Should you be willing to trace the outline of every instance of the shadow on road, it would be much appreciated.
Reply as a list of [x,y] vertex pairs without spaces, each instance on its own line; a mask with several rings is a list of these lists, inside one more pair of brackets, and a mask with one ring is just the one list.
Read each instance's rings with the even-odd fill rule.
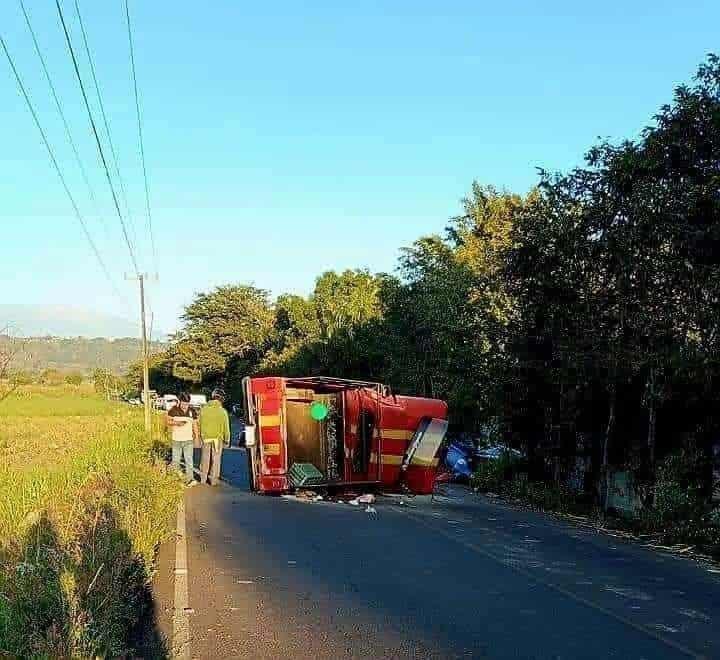
[[[515,555],[492,557],[479,554],[388,506],[379,506],[379,517],[370,517],[361,509],[329,503],[307,504],[247,493],[246,452],[232,448],[224,455],[223,476],[227,484],[215,489],[201,487],[189,493],[188,520],[193,640],[193,652],[206,656],[244,655],[248,657],[452,657],[527,658],[684,657],[681,653],[640,630],[575,601],[510,569]],[[527,549],[525,531],[501,542],[512,549]],[[440,509],[430,505],[428,512],[442,525],[451,526]],[[495,542],[479,524],[474,544]],[[464,506],[455,503],[450,515],[460,517]]]

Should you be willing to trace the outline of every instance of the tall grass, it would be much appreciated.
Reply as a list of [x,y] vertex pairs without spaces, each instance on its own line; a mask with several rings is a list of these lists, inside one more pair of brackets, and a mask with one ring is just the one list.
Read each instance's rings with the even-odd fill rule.
[[[163,445],[153,446],[142,429],[142,419],[137,412],[68,390],[57,397],[39,391],[22,392],[3,403],[1,416],[0,471],[0,655],[65,657],[116,656],[132,653],[139,622],[147,615],[147,583],[157,545],[170,534],[181,489],[177,478],[168,472],[160,454]],[[26,460],[29,445],[34,460]]]

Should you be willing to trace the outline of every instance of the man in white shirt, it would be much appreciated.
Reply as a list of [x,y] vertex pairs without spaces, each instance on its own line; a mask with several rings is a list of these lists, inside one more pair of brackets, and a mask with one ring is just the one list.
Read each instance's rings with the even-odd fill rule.
[[172,465],[179,473],[181,469],[181,457],[184,461],[185,467],[185,479],[187,487],[196,485],[193,475],[193,450],[195,440],[199,437],[197,416],[190,406],[190,394],[182,393],[177,404],[167,412],[166,424],[170,428],[172,439]]

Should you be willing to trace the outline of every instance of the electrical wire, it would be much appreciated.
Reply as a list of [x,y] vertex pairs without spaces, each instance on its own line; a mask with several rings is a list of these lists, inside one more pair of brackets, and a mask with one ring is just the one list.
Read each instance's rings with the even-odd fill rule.
[[110,126],[102,96],[91,51],[87,34],[80,9],[79,0],[74,0],[75,9],[81,33],[84,48],[88,62],[106,134],[115,174],[118,180],[120,192],[127,214],[128,223],[134,243],[138,242],[131,210],[128,200],[125,184],[119,168],[119,162],[111,133]]
[[107,219],[99,210],[94,190],[90,181],[85,167],[80,156],[59,97],[51,76],[44,56],[41,49],[35,32],[25,6],[23,0],[18,0],[33,42],[35,51],[39,59],[57,109],[59,115],[62,121],[67,139],[70,145],[83,180],[86,186],[96,214],[100,220],[109,235],[110,228]]
[[125,0],[125,5],[130,57],[136,109],[140,152],[144,181],[146,206],[153,261],[155,267],[156,275],[158,269],[157,260],[157,256],[152,217],[149,191],[149,187],[145,155],[140,105],[136,72],[133,38],[129,8],[129,1]]
[[3,37],[0,34],[0,43],[12,70],[18,86],[40,134],[53,166],[56,171],[67,196],[73,208],[76,218],[80,224],[86,239],[103,272],[114,292],[123,303],[127,305],[128,303],[115,284],[105,263],[88,229],[87,225],[71,192],[36,112],[29,95]]
[[140,271],[134,249],[128,233],[127,226],[121,212],[120,207],[103,149],[92,113],[83,81],[67,27],[59,0],[55,0],[66,41],[69,53],[71,57],[78,82],[80,87],[87,112],[100,157],[112,195],[116,211],[121,225],[123,236],[129,252],[134,269],[135,274],[139,276]]

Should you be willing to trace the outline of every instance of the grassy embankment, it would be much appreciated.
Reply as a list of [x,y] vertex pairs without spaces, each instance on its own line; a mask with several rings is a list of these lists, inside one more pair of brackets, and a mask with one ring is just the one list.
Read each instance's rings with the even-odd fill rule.
[[161,457],[162,443],[152,447],[143,431],[141,411],[97,398],[91,391],[73,387],[28,387],[0,403],[0,655],[68,657],[118,656],[132,651],[139,638],[153,627],[145,625],[152,614],[148,607],[148,577],[157,544],[172,532],[177,501],[181,491],[178,479],[168,472]]

